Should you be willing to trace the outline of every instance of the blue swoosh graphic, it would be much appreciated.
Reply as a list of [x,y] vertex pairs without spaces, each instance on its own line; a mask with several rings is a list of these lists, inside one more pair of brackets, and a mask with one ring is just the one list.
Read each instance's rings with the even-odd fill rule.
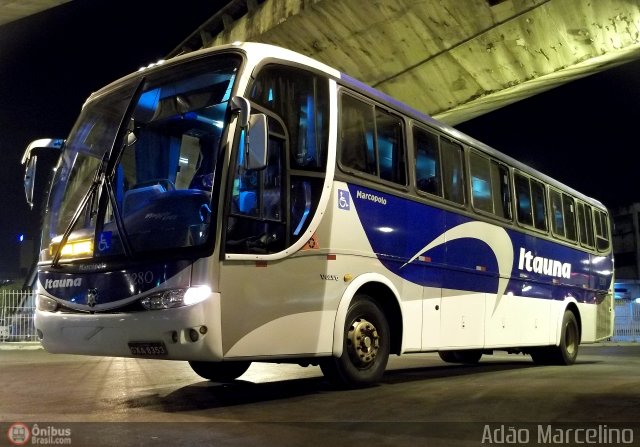
[[411,263],[421,255],[438,246],[457,239],[468,238],[479,240],[487,244],[494,254],[497,260],[499,275],[498,284],[497,297],[493,312],[496,310],[509,282],[514,256],[513,246],[510,237],[504,228],[479,221],[472,221],[461,224],[446,231],[424,247],[404,264],[401,268]]

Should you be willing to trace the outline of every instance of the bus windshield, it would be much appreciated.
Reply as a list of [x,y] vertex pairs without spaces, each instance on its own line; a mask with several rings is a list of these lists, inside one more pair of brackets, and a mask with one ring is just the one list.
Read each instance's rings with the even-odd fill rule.
[[169,67],[148,74],[142,72],[138,78],[87,103],[71,132],[59,161],[51,190],[43,234],[43,248],[39,260],[91,258],[199,246],[208,240],[212,223],[212,210],[216,210],[213,193],[222,137],[228,117],[227,106],[241,61],[240,56],[227,54],[180,67],[179,73]]

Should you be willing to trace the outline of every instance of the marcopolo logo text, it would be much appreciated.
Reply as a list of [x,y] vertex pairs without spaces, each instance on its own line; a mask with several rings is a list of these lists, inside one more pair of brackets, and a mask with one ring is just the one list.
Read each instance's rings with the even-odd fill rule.
[[364,192],[360,190],[359,189],[356,193],[356,198],[364,200],[366,200],[384,205],[386,205],[387,201],[385,197],[380,196],[373,194]]

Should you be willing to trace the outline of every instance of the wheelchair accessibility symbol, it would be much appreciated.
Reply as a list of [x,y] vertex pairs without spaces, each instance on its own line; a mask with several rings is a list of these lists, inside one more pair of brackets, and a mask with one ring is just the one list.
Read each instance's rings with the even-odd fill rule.
[[338,208],[344,210],[350,210],[350,195],[348,191],[346,190],[340,190],[339,188],[338,193]]
[[103,252],[107,252],[111,250],[111,241],[112,233],[110,232],[103,232],[99,234],[98,243],[98,251],[102,253]]

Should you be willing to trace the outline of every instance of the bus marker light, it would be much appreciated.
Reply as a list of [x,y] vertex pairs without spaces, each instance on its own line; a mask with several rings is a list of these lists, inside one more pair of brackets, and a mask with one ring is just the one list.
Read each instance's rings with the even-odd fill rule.
[[328,254],[327,256],[327,260],[336,260],[337,256],[334,254]]
[[353,275],[351,274],[345,274],[344,277],[344,282],[349,282],[353,279]]

